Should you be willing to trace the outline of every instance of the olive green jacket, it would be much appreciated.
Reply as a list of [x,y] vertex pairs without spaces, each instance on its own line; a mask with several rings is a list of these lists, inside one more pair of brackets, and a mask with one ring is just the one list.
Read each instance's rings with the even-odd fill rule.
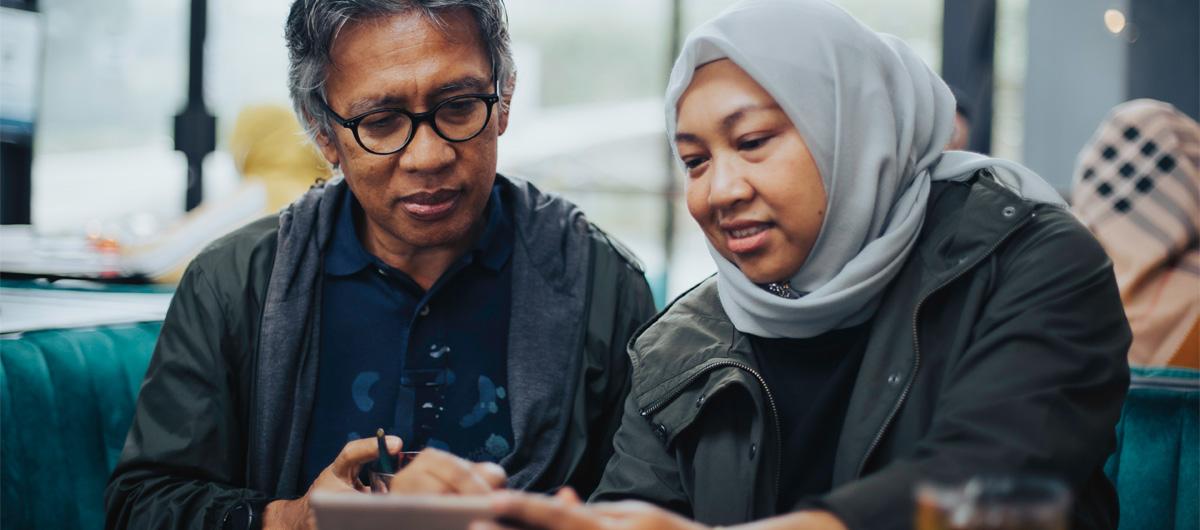
[[[1115,429],[1128,383],[1127,349],[1132,339],[1107,255],[1087,231],[1063,208],[1024,201],[983,172],[967,183],[934,183],[922,235],[898,277],[891,283],[871,324],[868,344],[842,426],[831,425],[829,435],[839,437],[831,492],[796,506],[829,509],[853,529],[907,528],[913,523],[913,484],[923,478],[957,480],[987,472],[1023,472],[1061,477],[1076,495],[1075,528],[1113,528],[1117,520],[1117,498],[1101,467],[1115,446]],[[732,524],[775,515],[780,479],[780,437],[773,394],[760,375],[748,337],[735,329],[722,309],[712,277],[678,299],[629,343],[634,383],[614,443],[615,453],[592,500],[643,499],[710,524]]]
[[[272,499],[297,497],[305,493],[298,481],[318,370],[320,268],[334,214],[323,206],[339,204],[348,186],[339,179],[311,191],[281,214],[255,222],[215,242],[191,263],[175,294],[142,386],[129,436],[106,492],[107,528],[218,528],[246,518],[248,505],[260,507]],[[513,288],[507,366],[514,435],[514,450],[502,460],[512,487],[544,492],[565,484],[590,493],[611,453],[611,440],[620,419],[619,409],[630,386],[626,341],[655,311],[649,288],[635,259],[596,227],[573,205],[526,182],[496,176],[516,231],[512,259]],[[286,296],[272,298],[272,287],[278,283]]]

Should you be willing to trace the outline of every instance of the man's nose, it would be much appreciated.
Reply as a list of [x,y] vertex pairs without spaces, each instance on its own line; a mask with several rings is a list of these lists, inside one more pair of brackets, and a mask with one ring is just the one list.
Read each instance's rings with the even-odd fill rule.
[[709,205],[718,209],[727,209],[735,206],[740,202],[748,201],[753,198],[754,190],[748,179],[748,167],[735,158],[725,157],[714,157],[709,192]]
[[414,174],[434,174],[439,173],[448,168],[454,161],[456,154],[454,149],[450,142],[437,134],[430,123],[422,123],[417,126],[411,141],[399,154],[399,167],[401,171]]

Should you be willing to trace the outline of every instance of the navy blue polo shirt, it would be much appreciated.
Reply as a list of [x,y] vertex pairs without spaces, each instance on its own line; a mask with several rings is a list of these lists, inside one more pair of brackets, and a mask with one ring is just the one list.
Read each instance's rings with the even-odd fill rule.
[[486,224],[473,248],[457,260],[427,292],[400,270],[391,267],[363,249],[355,219],[363,219],[362,208],[350,192],[340,207],[324,262],[320,327],[320,354],[315,402],[307,432],[302,485],[305,489],[350,440],[373,436],[378,428],[402,438],[406,452],[434,446],[473,461],[498,461],[511,451],[513,437],[509,409],[506,363],[511,292],[511,256],[514,237],[512,224],[502,205],[498,186],[493,188],[484,215]]

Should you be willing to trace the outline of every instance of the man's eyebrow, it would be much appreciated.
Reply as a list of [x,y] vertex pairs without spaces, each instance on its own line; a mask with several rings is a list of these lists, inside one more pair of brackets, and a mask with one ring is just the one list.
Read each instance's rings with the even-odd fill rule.
[[403,98],[392,96],[368,96],[353,100],[348,107],[348,114],[347,118],[359,115],[369,111],[381,108],[403,108],[405,101]]
[[[382,108],[408,108],[408,101],[402,97],[387,95],[383,96],[369,96],[356,99],[352,101],[348,108],[348,117],[356,116],[369,111]],[[487,91],[488,85],[487,80],[474,76],[466,76],[443,84],[430,93],[430,104],[440,101],[445,95],[460,92],[482,92]]]
[[489,88],[487,80],[474,76],[467,76],[451,81],[440,86],[431,94],[435,95],[439,95],[463,91],[480,92],[486,91]]

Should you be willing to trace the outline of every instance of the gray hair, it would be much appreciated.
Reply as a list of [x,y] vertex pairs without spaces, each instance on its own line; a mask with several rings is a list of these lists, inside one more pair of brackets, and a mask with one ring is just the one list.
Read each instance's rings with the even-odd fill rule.
[[285,37],[289,53],[289,91],[296,114],[309,136],[315,139],[318,134],[332,135],[331,122],[323,107],[326,81],[331,60],[331,50],[336,35],[347,22],[379,16],[417,12],[439,26],[445,23],[440,13],[455,8],[466,8],[475,19],[502,90],[508,90],[516,77],[505,8],[503,0],[294,0],[285,27]]

